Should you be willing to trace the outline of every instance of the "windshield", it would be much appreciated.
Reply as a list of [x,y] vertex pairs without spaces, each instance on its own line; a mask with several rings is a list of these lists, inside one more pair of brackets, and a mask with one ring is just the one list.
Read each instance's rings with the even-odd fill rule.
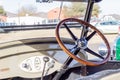
[[[70,17],[83,18],[85,14],[86,3],[85,5],[85,3],[77,2],[76,3],[72,2],[67,2],[59,1],[59,2],[57,1],[43,2],[40,0],[33,0],[29,1],[29,4],[27,1],[21,0],[17,0],[15,1],[11,4],[9,4],[8,3],[7,0],[3,1],[0,2],[2,3],[6,3],[2,5],[4,6],[0,6],[2,7],[0,8],[4,10],[1,12],[4,18],[4,20],[1,20],[1,22],[0,26],[4,26],[19,25],[33,25],[50,24],[57,24],[59,21],[68,17]],[[79,5],[81,5],[81,9],[80,8],[79,10]],[[79,11],[81,10],[81,13]],[[72,11],[74,10],[75,12]],[[7,7],[7,3],[8,5]],[[14,7],[15,6],[17,7]]]
[[[55,37],[55,29],[57,25],[61,20],[72,17],[73,18],[77,18],[88,22],[94,26],[96,26],[97,23],[104,22],[102,21],[108,22],[112,21],[112,24],[116,24],[117,21],[118,25],[115,25],[119,27],[119,15],[117,14],[111,14],[110,11],[112,9],[107,8],[105,5],[106,2],[104,1],[98,2],[101,0],[97,0],[95,1],[100,3],[95,3],[92,10],[91,16],[87,16],[90,17],[90,21],[85,18],[88,5],[87,2],[81,2],[59,1],[55,0],[57,1],[48,0],[50,1],[44,0],[29,0],[29,2],[26,0],[12,0],[12,4],[11,2],[10,5],[8,0],[1,0],[0,3],[0,26],[1,42],[2,42],[21,39],[35,37]],[[69,24],[73,24],[69,26],[71,27],[79,27],[76,22],[68,23]],[[118,27],[115,32],[113,33],[118,33]],[[105,8],[109,11],[108,12],[108,13],[106,12]],[[105,6],[105,7],[104,9],[103,6]],[[105,23],[100,23],[103,24]],[[80,36],[79,34],[77,35]],[[79,33],[79,31],[77,32]]]
[[[0,3],[1,4],[0,9],[1,10],[0,14],[0,30],[1,34],[6,36],[2,36],[1,40],[3,43],[7,37],[7,42],[10,38],[11,41],[11,39],[16,40],[18,36],[21,40],[21,38],[36,37],[55,37],[55,31],[54,33],[55,28],[59,21],[63,20],[63,19],[71,17],[78,18],[84,20],[85,13],[86,11],[87,3],[83,2],[72,2],[54,1],[47,1],[49,2],[38,0],[29,0],[29,2],[26,0],[12,0],[12,2],[10,5],[8,0],[1,0]],[[37,33],[41,33],[42,34],[39,34]],[[36,34],[32,34],[35,33],[36,33]],[[80,6],[82,7],[79,7]]]

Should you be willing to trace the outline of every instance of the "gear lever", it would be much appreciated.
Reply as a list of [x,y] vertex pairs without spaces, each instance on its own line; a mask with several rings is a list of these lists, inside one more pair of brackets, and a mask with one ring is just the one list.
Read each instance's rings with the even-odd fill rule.
[[49,57],[43,57],[44,65],[43,72],[42,73],[41,80],[43,80],[44,75],[45,71],[46,63],[49,62],[50,58],[49,60]]

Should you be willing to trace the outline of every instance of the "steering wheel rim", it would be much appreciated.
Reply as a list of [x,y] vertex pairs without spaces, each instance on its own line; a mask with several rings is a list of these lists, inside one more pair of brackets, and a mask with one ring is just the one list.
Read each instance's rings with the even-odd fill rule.
[[[66,53],[71,57],[80,63],[84,65],[93,66],[95,66],[100,65],[105,63],[109,60],[110,54],[110,46],[107,40],[104,36],[100,31],[90,24],[86,22],[79,19],[73,18],[68,18],[66,19],[65,19],[59,22],[57,26],[56,27],[56,32],[55,30],[56,34],[56,39],[58,43],[65,53]],[[97,62],[93,62],[86,60],[84,60],[76,56],[66,48],[60,37],[59,33],[60,27],[64,24],[66,24],[64,23],[68,21],[75,21],[79,23],[89,27],[95,31],[97,32],[95,33],[99,33],[98,34],[102,39],[106,45],[108,52],[107,51],[107,56],[101,61]]]

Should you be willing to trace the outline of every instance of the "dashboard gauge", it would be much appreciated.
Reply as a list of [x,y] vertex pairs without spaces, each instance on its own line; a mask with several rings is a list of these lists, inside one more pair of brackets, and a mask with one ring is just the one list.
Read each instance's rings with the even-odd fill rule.
[[[55,61],[51,58],[47,56],[32,56],[34,57],[30,57],[24,60],[20,63],[20,69],[26,72],[42,72],[44,67],[45,67],[45,70],[48,70],[49,68],[53,68],[55,63]],[[48,57],[49,59],[49,60],[46,64],[48,65],[44,66],[45,63],[43,59],[44,57]]]
[[40,70],[41,66],[41,61],[39,57],[36,57],[34,61],[34,66],[36,70]]

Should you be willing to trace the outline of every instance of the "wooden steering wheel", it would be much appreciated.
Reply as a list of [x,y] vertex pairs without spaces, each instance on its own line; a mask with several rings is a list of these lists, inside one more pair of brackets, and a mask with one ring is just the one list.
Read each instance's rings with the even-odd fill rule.
[[[109,60],[110,54],[110,46],[107,40],[104,36],[100,31],[90,24],[86,22],[79,19],[73,18],[68,18],[66,19],[65,19],[59,22],[56,28],[56,39],[58,42],[61,48],[62,48],[65,53],[66,53],[71,57],[80,63],[84,65],[93,66],[95,66],[100,65],[105,63]],[[80,52],[81,49],[84,50],[84,51],[89,53],[97,57],[103,59],[100,61],[95,61],[85,60],[81,58],[78,57],[65,46],[61,39],[60,34],[60,27],[64,27],[63,26],[65,27],[72,38],[75,42],[77,47],[76,47],[75,51],[76,49],[77,53]],[[97,33],[100,37],[101,37],[106,46],[108,51],[107,52],[106,56],[104,57],[97,53],[93,51],[87,47],[87,43],[90,39],[91,38]],[[82,37],[79,39],[75,36],[69,28],[66,23],[69,22],[72,21],[80,23],[84,28],[85,26],[92,29],[93,31],[90,35],[86,37]],[[77,51],[78,50],[80,51]]]

